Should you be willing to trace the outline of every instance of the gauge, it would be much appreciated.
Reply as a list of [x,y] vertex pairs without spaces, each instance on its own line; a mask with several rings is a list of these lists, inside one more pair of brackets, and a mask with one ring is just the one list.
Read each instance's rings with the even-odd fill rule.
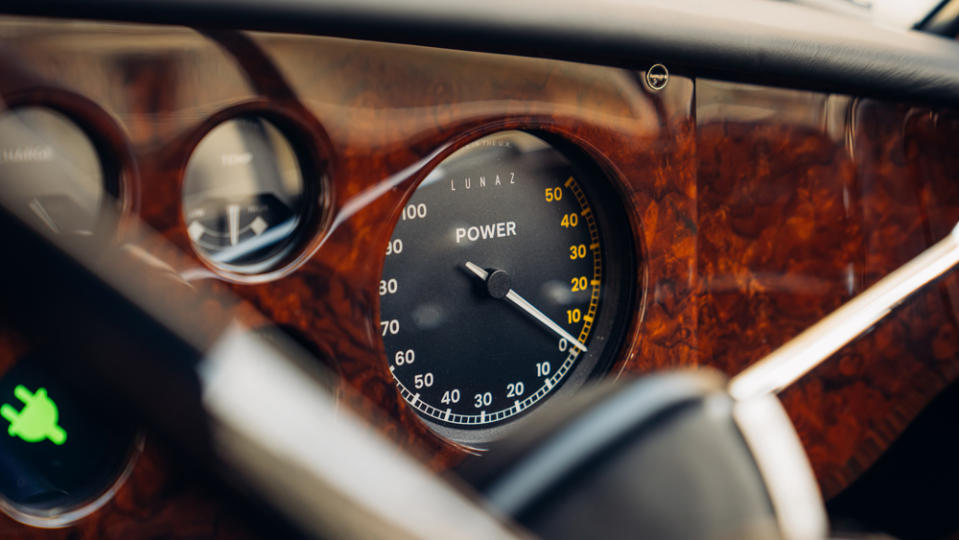
[[529,412],[549,398],[581,385],[589,375],[607,364],[616,351],[629,309],[632,244],[625,216],[607,180],[596,167],[528,132],[510,131],[487,136],[450,155],[425,178],[404,207],[389,243],[379,287],[380,301],[380,329],[389,365],[401,395],[435,430],[465,443],[494,439],[507,423]]
[[3,425],[3,433],[0,437],[0,509],[21,522],[40,527],[62,527],[95,511],[109,501],[123,480],[138,452],[138,429],[129,414],[87,395],[75,392],[52,367],[50,350],[36,350],[23,356],[0,376],[0,421]]
[[84,130],[59,111],[40,106],[23,106],[6,111],[0,115],[0,179],[8,193],[16,198],[28,217],[38,225],[56,234],[91,236],[96,231],[101,215],[100,210],[107,194],[108,176],[95,146]]
[[197,145],[187,164],[183,185],[183,215],[189,236],[196,251],[211,264],[221,269],[242,273],[255,273],[268,269],[287,255],[294,246],[308,217],[307,194],[302,157],[297,154],[294,146],[273,122],[257,115],[231,119],[216,126]]

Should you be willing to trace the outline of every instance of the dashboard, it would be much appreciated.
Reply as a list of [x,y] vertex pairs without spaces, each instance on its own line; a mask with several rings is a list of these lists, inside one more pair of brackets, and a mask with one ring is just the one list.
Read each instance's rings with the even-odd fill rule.
[[[381,432],[436,471],[449,471],[497,450],[497,442],[535,422],[542,409],[593,382],[679,368],[710,367],[732,377],[946,235],[959,218],[959,189],[954,178],[959,152],[959,114],[943,105],[722,80],[688,66],[657,62],[639,70],[547,59],[333,37],[7,16],[0,20],[0,175],[36,177],[29,192],[17,194],[40,226],[77,240],[104,236],[122,245],[136,220],[154,229],[178,251],[143,254],[183,283],[231,292],[291,336],[330,370],[343,405],[363,413]],[[17,492],[0,478],[0,533],[27,537],[242,536],[242,518],[173,459],[165,444],[129,419],[106,431],[93,420],[106,413],[80,403],[54,376],[24,367],[42,348],[16,330],[15,315],[0,308],[0,389],[8,403],[58,397],[63,431],[37,434],[47,456],[21,450],[6,472],[45,484],[34,493]],[[959,375],[956,308],[959,280],[948,278],[918,296],[782,395],[826,499],[838,495],[875,463],[927,404]],[[64,466],[58,448],[77,439],[76,464]],[[17,412],[0,412],[14,426]]]

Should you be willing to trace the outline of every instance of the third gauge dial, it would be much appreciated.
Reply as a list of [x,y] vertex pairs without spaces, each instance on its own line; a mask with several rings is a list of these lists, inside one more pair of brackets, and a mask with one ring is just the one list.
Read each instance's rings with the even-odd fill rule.
[[191,240],[198,253],[212,265],[226,271],[247,274],[263,272],[277,265],[299,241],[309,220],[311,198],[319,182],[313,178],[306,179],[304,172],[310,172],[309,162],[273,121],[259,116],[243,116],[223,122],[210,131],[198,144],[187,164],[183,186],[183,216]]

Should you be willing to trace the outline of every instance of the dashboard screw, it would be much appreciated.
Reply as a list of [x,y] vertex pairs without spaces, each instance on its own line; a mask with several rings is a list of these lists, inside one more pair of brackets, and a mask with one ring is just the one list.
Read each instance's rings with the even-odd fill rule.
[[647,70],[645,78],[646,83],[649,89],[656,92],[663,90],[667,86],[669,78],[669,73],[666,67],[662,64],[655,64]]

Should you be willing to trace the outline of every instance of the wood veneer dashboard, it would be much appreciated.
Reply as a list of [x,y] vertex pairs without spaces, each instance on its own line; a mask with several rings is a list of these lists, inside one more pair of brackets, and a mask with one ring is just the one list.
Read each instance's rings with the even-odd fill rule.
[[[382,431],[441,471],[460,462],[468,451],[431,432],[397,395],[377,331],[377,288],[386,245],[404,202],[436,160],[482,134],[510,128],[546,131],[575,144],[604,166],[624,203],[635,242],[637,301],[626,341],[608,377],[688,366],[709,366],[734,375],[945,235],[959,217],[959,186],[952,175],[959,164],[959,115],[918,105],[699,79],[695,73],[673,73],[663,91],[651,91],[642,73],[574,63],[340,39],[177,28],[8,18],[0,20],[0,94],[7,105],[43,103],[74,117],[99,136],[119,169],[118,193],[123,215],[139,217],[188,255],[194,279],[229,289],[306,343],[338,374],[339,384],[363,397],[351,405],[385,411]],[[919,296],[782,395],[827,497],[837,494],[873,462],[921,409],[959,373],[956,309],[959,281],[948,279]],[[294,122],[327,178],[305,241],[281,269],[253,278],[217,273],[194,255],[180,207],[184,163],[199,134],[223,119],[249,110]],[[11,520],[0,521],[2,533],[43,536],[237,536],[241,528],[217,499],[194,483],[148,435],[147,444],[112,501],[92,515],[61,531],[31,530]],[[9,328],[0,335],[0,360],[7,369],[31,346]]]

